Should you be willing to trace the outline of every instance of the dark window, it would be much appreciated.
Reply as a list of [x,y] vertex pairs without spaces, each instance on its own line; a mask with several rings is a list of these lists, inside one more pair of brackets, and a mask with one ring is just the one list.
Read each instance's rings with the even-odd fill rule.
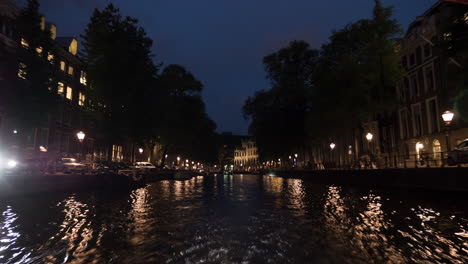
[[411,66],[413,66],[415,63],[415,57],[414,53],[410,55],[409,64]]
[[403,96],[405,100],[406,98],[410,88],[408,87],[410,87],[409,82],[409,80],[406,76],[404,79],[403,92]]
[[431,56],[431,52],[432,52],[430,44],[425,44],[424,47],[424,58],[427,58]]
[[406,68],[407,67],[408,67],[407,63],[408,64],[407,58],[408,57],[404,56],[402,58],[402,66]]
[[428,67],[430,68],[426,68],[425,75],[426,83],[427,87],[426,87],[428,91],[433,90],[435,89],[434,80],[434,75],[432,67]]
[[418,96],[419,94],[419,88],[417,79],[417,75],[415,75],[411,77],[411,96],[414,97]]
[[429,118],[430,122],[429,127],[430,125],[430,131],[433,133],[438,132],[438,123],[437,121],[438,117],[437,113],[436,102],[435,100],[431,100],[428,104]]
[[416,62],[418,65],[422,63],[422,51],[421,47],[418,47],[416,50]]

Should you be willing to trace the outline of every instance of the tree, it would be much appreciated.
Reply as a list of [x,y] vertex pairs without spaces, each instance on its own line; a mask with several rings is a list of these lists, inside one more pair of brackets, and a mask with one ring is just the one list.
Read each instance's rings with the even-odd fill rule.
[[264,58],[265,69],[267,73],[267,77],[271,82],[271,89],[267,91],[260,91],[254,97],[247,99],[243,109],[245,117],[251,119],[249,131],[255,138],[259,147],[259,152],[263,159],[277,158],[302,149],[308,144],[321,144],[341,135],[380,114],[393,111],[398,104],[394,95],[394,85],[403,75],[394,39],[401,31],[399,25],[392,17],[392,7],[382,7],[380,1],[376,0],[372,19],[362,19],[332,33],[329,43],[322,46],[319,52],[310,49],[307,43],[295,41],[286,48]]
[[145,30],[138,25],[138,20],[130,17],[123,17],[118,9],[110,4],[102,10],[95,9],[90,21],[83,35],[84,59],[88,66],[88,75],[92,89],[88,91],[87,97],[91,99],[92,108],[96,110],[95,113],[100,125],[99,130],[105,135],[115,135],[109,139],[124,138],[129,138],[137,142],[143,142],[147,136],[147,131],[152,131],[153,122],[147,118],[153,102],[149,101],[152,89],[156,89],[155,82],[158,68],[153,61],[153,56],[151,52],[152,40],[146,36]]
[[442,34],[434,44],[436,49],[440,50],[442,54],[448,68],[447,70],[448,78],[447,78],[450,89],[450,100],[456,113],[464,122],[468,122],[468,67],[468,26],[466,13],[468,10],[467,6],[453,4],[457,7],[452,9],[451,15],[447,20],[446,27],[441,29]]
[[261,91],[255,94],[255,96],[247,99],[243,109],[244,116],[251,119],[251,124],[248,131],[253,135],[259,148],[259,153],[262,158],[273,158],[282,157],[300,149],[304,146],[305,140],[305,117],[310,108],[309,102],[306,99],[312,88],[313,84],[312,78],[315,66],[317,60],[318,52],[310,48],[308,43],[301,41],[293,41],[287,47],[267,56],[263,59],[264,67],[271,84],[271,89],[267,91]]
[[205,110],[205,106],[201,97],[201,93],[204,85],[182,66],[178,65],[168,65],[162,72],[158,79],[158,86],[161,92],[159,96],[158,105],[160,114],[158,119],[159,127],[159,138],[160,142],[163,146],[163,158],[162,165],[165,161],[165,155],[168,153],[179,155],[205,162],[213,162],[216,158],[216,137],[215,133],[216,125],[207,115]]

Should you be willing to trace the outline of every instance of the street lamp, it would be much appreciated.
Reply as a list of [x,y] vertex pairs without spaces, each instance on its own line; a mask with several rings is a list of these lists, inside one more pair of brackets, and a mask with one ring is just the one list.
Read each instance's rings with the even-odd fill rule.
[[143,152],[143,148],[139,148],[138,150],[141,155]]
[[177,157],[177,166],[179,166],[180,161],[180,157]]
[[371,133],[367,133],[366,138],[369,142],[371,142],[373,138],[373,134]]
[[83,141],[84,141],[86,134],[81,131],[76,134],[76,135],[80,143],[80,152],[79,154],[80,158],[80,162],[82,159],[83,145]]
[[449,137],[450,129],[450,125],[454,117],[454,113],[450,111],[445,111],[442,115],[442,117],[445,123],[446,127],[446,141],[447,151],[451,150],[450,149],[450,142]]
[[335,143],[331,143],[330,146],[331,150],[335,150],[333,149],[337,146],[336,145]]
[[76,134],[78,139],[81,143],[83,142],[85,138],[85,134],[81,131]]

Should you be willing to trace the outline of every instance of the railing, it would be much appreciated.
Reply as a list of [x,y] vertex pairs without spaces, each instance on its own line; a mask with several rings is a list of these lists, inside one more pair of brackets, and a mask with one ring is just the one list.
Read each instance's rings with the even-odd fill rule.
[[387,169],[420,168],[432,168],[455,167],[462,167],[462,162],[454,164],[448,162],[449,158],[447,152],[431,152],[433,153],[423,152],[425,153],[402,155],[387,154],[377,157],[370,157],[367,155],[358,160],[341,164],[336,161],[328,161],[316,163],[309,163],[308,165],[298,168],[287,166],[268,167],[266,165],[264,169],[281,170],[346,170],[375,169]]

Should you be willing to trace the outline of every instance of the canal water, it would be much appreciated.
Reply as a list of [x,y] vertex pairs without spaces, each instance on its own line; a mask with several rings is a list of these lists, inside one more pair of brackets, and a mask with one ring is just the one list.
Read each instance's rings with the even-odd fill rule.
[[24,197],[0,198],[0,263],[233,263],[468,263],[468,210],[466,194],[456,194],[316,185],[308,181],[248,175],[221,176],[197,177],[187,181],[161,181],[133,191],[114,193],[86,192],[39,195]]

